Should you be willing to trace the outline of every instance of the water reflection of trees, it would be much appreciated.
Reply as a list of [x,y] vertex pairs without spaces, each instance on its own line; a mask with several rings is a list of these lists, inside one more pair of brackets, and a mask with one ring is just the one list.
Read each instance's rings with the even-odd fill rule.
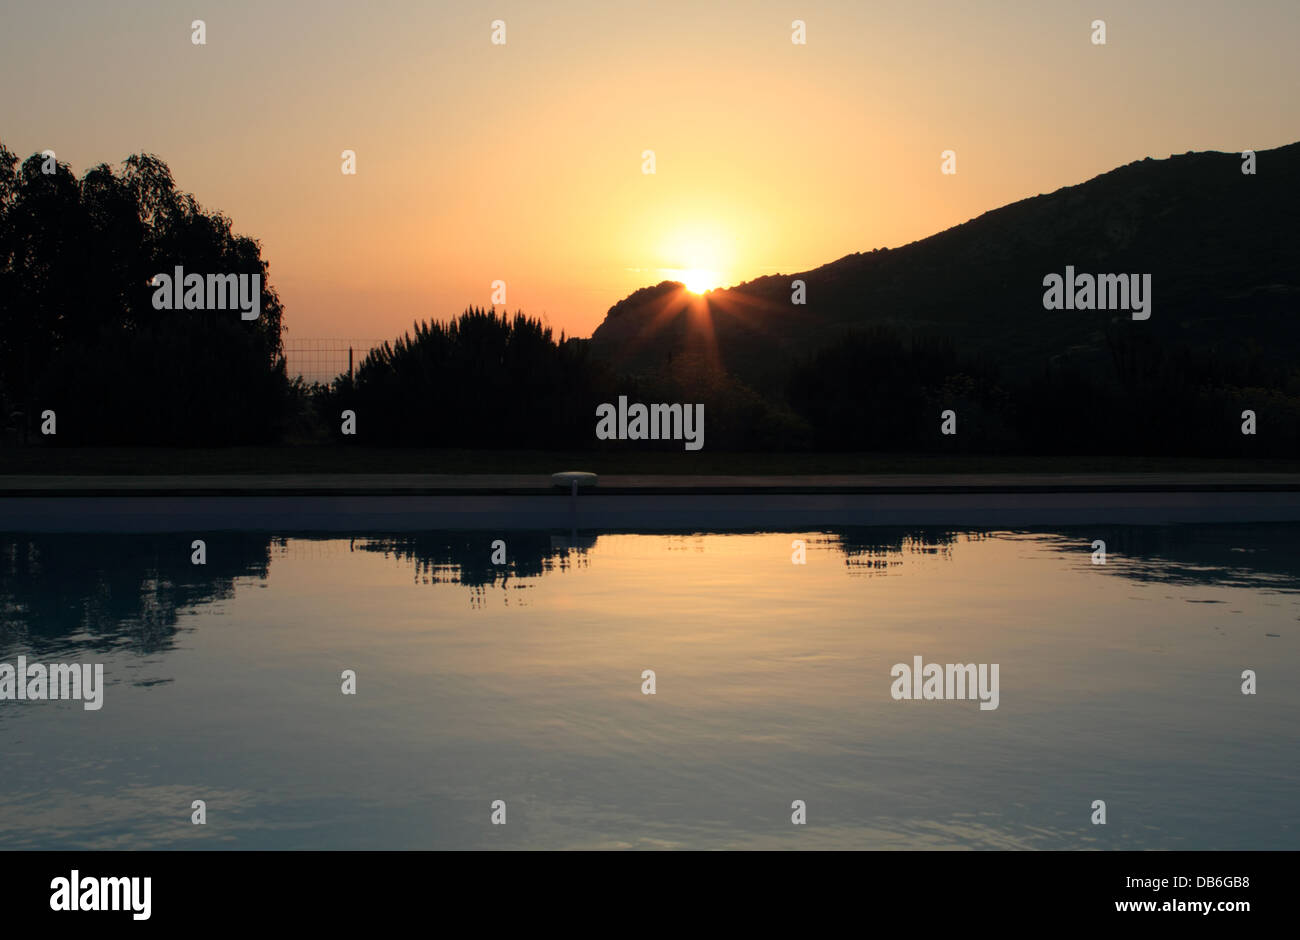
[[87,651],[127,648],[146,654],[173,648],[179,612],[203,603],[233,597],[236,577],[267,578],[269,556],[267,536],[222,534],[206,535],[207,565],[191,564],[191,535],[60,534],[0,536],[0,650],[42,655],[69,647]]
[[1192,524],[1161,526],[1099,526],[1056,529],[1044,536],[1048,545],[1064,553],[1077,553],[1081,564],[1091,564],[1092,541],[1100,539],[1106,542],[1108,564],[1097,569],[1134,580],[1185,585],[1213,585],[1261,589],[1300,590],[1300,527],[1291,523],[1253,523],[1249,524]]
[[[456,533],[439,532],[369,538],[355,541],[356,550],[381,553],[412,565],[415,580],[423,584],[458,583],[469,586],[487,586],[504,583],[513,578],[535,578],[553,570],[585,565],[585,549],[594,539],[585,541],[578,536],[573,547],[548,533],[526,532],[493,534],[476,532]],[[503,542],[504,563],[493,563],[494,542]]]
[[[472,590],[474,606],[481,606],[489,589],[508,590],[525,588],[528,581],[552,571],[587,566],[586,550],[595,544],[596,538],[576,534],[560,536],[542,532],[489,533],[481,532],[434,532],[353,540],[352,549],[381,554],[411,566],[414,582],[424,584],[460,584]],[[503,555],[504,561],[493,561]]]
[[[1105,540],[1109,563],[1099,571],[1136,580],[1187,585],[1215,585],[1261,589],[1300,590],[1300,527],[1289,523],[1195,524],[1156,526],[1107,525],[1042,528],[1017,531],[1063,553],[1077,555],[1080,564],[1091,565],[1092,543],[1098,539]],[[907,555],[926,554],[950,560],[955,544],[999,537],[1005,530],[955,530],[931,527],[895,529],[864,527],[828,531],[826,540],[844,553],[847,566],[856,573],[880,573],[902,564]]]
[[950,560],[953,546],[960,537],[968,540],[985,538],[984,533],[932,527],[855,527],[833,530],[827,534],[828,543],[844,554],[846,567],[854,574],[885,574],[891,569],[902,565],[907,555],[931,555]]
[[[190,535],[0,535],[0,661],[19,652],[43,656],[60,649],[95,650],[124,649],[146,654],[174,649],[180,612],[234,595],[238,578],[267,580],[275,559],[327,557],[354,551],[376,553],[410,568],[416,584],[458,584],[469,588],[478,607],[489,591],[513,591],[546,574],[591,564],[589,552],[605,535],[535,532],[434,532],[417,534],[360,536],[350,539],[207,534],[207,565],[191,565]],[[1109,558],[1104,574],[1143,581],[1300,591],[1300,542],[1295,524],[1099,526],[1022,530],[1018,534],[1089,566],[1093,539],[1105,539]],[[857,527],[825,530],[811,537],[813,543],[840,552],[851,575],[887,574],[911,555],[950,560],[958,543],[1001,537],[988,531],[917,527]],[[493,563],[493,541],[505,542],[505,563]]]

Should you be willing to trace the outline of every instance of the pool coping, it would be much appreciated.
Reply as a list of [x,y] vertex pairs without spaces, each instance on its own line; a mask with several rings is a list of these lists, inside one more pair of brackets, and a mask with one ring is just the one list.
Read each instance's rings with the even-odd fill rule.
[[[594,489],[583,488],[579,496],[718,495],[856,495],[1142,493],[1300,493],[1300,473],[1121,473],[1037,474],[973,473],[965,474],[778,475],[610,475],[601,477]],[[0,475],[0,497],[43,498],[136,496],[196,497],[397,496],[570,496],[567,490],[553,485],[546,474],[224,474],[206,475]]]

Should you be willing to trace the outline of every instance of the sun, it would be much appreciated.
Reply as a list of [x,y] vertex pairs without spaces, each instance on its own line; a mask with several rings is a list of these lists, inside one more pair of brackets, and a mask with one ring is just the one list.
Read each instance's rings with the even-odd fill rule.
[[689,292],[698,295],[724,286],[734,265],[734,249],[733,240],[726,231],[707,221],[693,221],[685,223],[662,242],[659,254],[666,266],[660,269],[668,278],[682,283]]
[[677,271],[678,278],[691,293],[701,294],[721,286],[721,276],[715,271],[696,268]]

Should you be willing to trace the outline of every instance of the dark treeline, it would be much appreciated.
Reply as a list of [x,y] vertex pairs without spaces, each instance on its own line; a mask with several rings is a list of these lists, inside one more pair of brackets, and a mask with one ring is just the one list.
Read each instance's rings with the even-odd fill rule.
[[[1300,454],[1300,366],[1283,363],[1259,350],[1198,350],[1173,348],[1130,328],[1111,325],[1106,334],[1109,362],[1091,369],[1049,361],[1034,375],[1007,378],[986,358],[965,356],[947,338],[911,337],[885,325],[851,333],[793,367],[786,394],[795,413],[808,422],[814,447],[820,450],[1223,456],[1295,456]],[[956,413],[957,434],[941,434],[941,413],[949,408]],[[1244,410],[1254,411],[1257,434],[1241,434]]]
[[1010,429],[998,418],[1004,410],[1008,392],[997,384],[996,373],[990,366],[963,358],[951,342],[938,339],[907,339],[892,328],[880,325],[850,333],[793,368],[787,394],[794,411],[809,423],[815,449],[848,451],[936,449],[949,439],[940,434],[940,413],[949,408],[957,413],[957,438],[967,448],[1005,447],[1010,441]]
[[[267,267],[257,241],[233,234],[229,218],[203,209],[190,194],[178,191],[166,163],[151,155],[131,155],[117,171],[101,163],[77,179],[66,165],[37,153],[22,163],[0,143],[0,426],[20,424],[34,432],[45,410],[56,412],[58,432],[51,443],[225,444],[274,441],[279,434],[291,400],[282,357],[280,301],[267,282]],[[244,323],[237,311],[156,310],[153,275],[172,272],[178,265],[193,273],[261,275],[261,317]]]
[[[116,170],[101,164],[77,180],[66,166],[39,154],[22,163],[0,144],[0,427],[40,442],[208,445],[336,440],[341,443],[469,449],[604,450],[683,450],[681,441],[597,441],[596,406],[619,400],[705,405],[705,450],[1139,455],[1300,456],[1300,368],[1290,357],[1240,344],[1217,349],[1178,346],[1120,318],[1105,327],[1105,354],[1081,361],[1062,354],[1026,371],[967,352],[948,328],[922,336],[893,321],[830,336],[822,348],[751,384],[723,368],[720,357],[673,343],[619,373],[584,340],[564,337],[533,318],[472,308],[450,322],[423,322],[398,339],[368,352],[355,373],[309,389],[287,380],[282,352],[282,312],[257,241],[233,234],[230,220],[177,190],[167,166],[154,156],[131,156]],[[236,310],[155,310],[152,277],[180,266],[192,273],[261,275],[261,316],[244,322]],[[57,436],[43,438],[37,430],[46,410],[57,413]],[[941,434],[942,412],[955,411],[957,434]],[[1255,412],[1258,434],[1241,434],[1244,410]],[[354,434],[344,434],[344,414],[355,413]],[[654,291],[680,294],[680,285],[665,283]]]
[[[341,441],[342,411],[356,412],[356,440],[363,443],[441,447],[559,449],[682,449],[679,441],[596,441],[595,405],[626,395],[631,402],[704,403],[706,447],[711,450],[1242,456],[1294,456],[1300,453],[1300,369],[1253,352],[1173,349],[1121,325],[1107,331],[1108,362],[1090,369],[1048,362],[1037,374],[1009,378],[989,359],[964,354],[946,337],[912,336],[884,324],[849,333],[792,367],[784,383],[762,393],[704,361],[685,355],[670,357],[658,370],[619,376],[591,356],[586,340],[558,339],[536,320],[472,309],[453,322],[419,324],[414,333],[370,352],[353,378],[342,376],[317,392],[318,421]],[[1242,411],[1253,410],[1259,434],[1242,435]],[[941,434],[943,412],[955,412],[957,434]]]
[[[555,338],[550,328],[527,316],[472,308],[450,323],[424,322],[399,339],[368,352],[353,376],[342,375],[314,392],[317,420],[335,439],[390,446],[525,449],[616,449],[629,443],[596,440],[596,406],[626,396],[630,402],[697,402],[705,404],[707,446],[714,449],[743,450],[788,449],[806,445],[808,428],[783,405],[769,401],[730,376],[683,356],[655,373],[617,376],[605,363],[592,357],[588,340]],[[681,451],[682,441],[646,441],[633,446]],[[344,434],[341,416],[350,409],[356,416],[355,435]]]

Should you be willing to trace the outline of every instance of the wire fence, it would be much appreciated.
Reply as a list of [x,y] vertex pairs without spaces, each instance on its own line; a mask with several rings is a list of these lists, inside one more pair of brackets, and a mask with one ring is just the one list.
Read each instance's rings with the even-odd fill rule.
[[369,351],[384,340],[323,338],[286,338],[284,345],[288,378],[300,376],[308,383],[318,382],[327,384],[340,375],[356,369]]

